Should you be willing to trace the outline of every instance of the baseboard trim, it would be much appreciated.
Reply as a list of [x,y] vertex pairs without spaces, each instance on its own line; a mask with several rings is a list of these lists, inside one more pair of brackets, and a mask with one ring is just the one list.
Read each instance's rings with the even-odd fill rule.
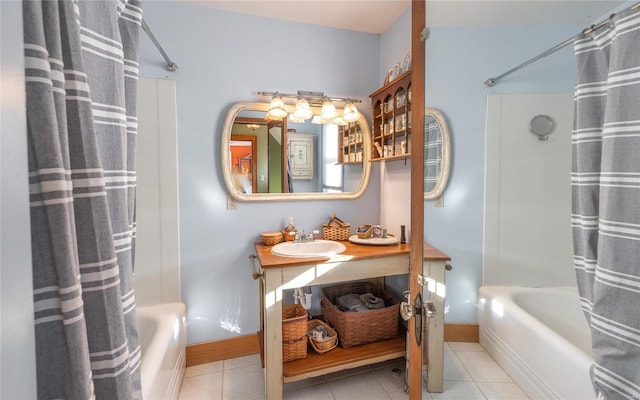
[[476,323],[445,323],[444,330],[444,340],[450,342],[468,342],[479,343],[479,325]]
[[[186,347],[186,367],[190,366],[259,353],[259,342],[257,334],[251,334],[227,339],[191,344]],[[474,323],[445,323],[444,330],[444,340],[451,342],[479,342],[479,325]]]
[[257,334],[252,334],[232,338],[186,345],[186,367],[212,362],[227,359],[258,353],[259,351]]

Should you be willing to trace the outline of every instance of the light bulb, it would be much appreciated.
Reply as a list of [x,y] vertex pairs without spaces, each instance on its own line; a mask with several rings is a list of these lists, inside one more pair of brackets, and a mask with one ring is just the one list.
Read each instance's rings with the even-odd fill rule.
[[284,103],[281,96],[276,92],[273,97],[268,111],[266,116],[271,119],[276,119],[274,120],[282,119],[287,116],[287,111],[285,110]]
[[344,108],[343,117],[346,122],[354,122],[358,120],[359,118],[359,113],[354,103],[350,101],[346,104]]
[[294,115],[297,120],[301,120],[303,122],[313,116],[313,113],[308,102],[305,98],[299,98],[299,99],[296,105],[296,109],[293,115]]
[[337,114],[336,108],[333,104],[329,99],[325,97],[323,101],[321,114],[321,118],[326,121],[332,120]]

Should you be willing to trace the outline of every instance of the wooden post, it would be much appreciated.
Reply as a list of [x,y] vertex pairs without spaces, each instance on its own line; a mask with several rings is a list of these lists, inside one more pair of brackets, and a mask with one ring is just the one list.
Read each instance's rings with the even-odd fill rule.
[[[416,295],[422,292],[422,287],[418,284],[417,275],[422,274],[423,264],[424,208],[424,183],[423,179],[424,147],[424,111],[425,55],[425,45],[421,38],[421,34],[425,27],[426,9],[425,0],[412,0],[411,56],[412,60],[412,79],[411,154],[411,229],[410,242],[411,246],[409,282],[410,298],[409,302],[413,304]],[[410,361],[409,372],[409,400],[422,400],[422,360],[421,348],[417,343],[415,333],[415,317],[409,320],[409,357]]]

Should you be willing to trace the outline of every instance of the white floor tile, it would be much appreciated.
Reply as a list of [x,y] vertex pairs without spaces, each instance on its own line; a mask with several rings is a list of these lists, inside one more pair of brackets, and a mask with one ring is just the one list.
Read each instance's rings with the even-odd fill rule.
[[221,372],[223,369],[223,360],[214,362],[187,367],[185,371],[185,378],[206,374],[214,372]]
[[403,371],[404,371],[406,363],[406,361],[404,357],[385,361],[369,365],[369,370],[374,370],[383,368],[387,368],[391,369],[395,368],[399,368]]
[[432,400],[485,400],[485,398],[474,382],[466,381],[444,381],[444,388],[443,393],[431,393]]
[[[423,387],[423,400],[447,400],[451,399],[472,400],[528,400],[522,391],[489,355],[476,343],[464,343],[451,342],[445,343],[444,362],[444,393],[426,393],[426,383]],[[405,369],[405,358],[396,359],[287,384],[283,388],[285,400],[352,400],[356,399],[377,400],[407,400],[408,396],[404,391]],[[184,400],[264,400],[264,375],[258,355],[251,355],[187,368],[179,399]],[[401,373],[397,376],[392,373],[393,368],[398,368]]]
[[361,374],[355,375],[340,379],[328,381],[335,400],[352,400],[356,399],[379,400],[389,400],[391,398],[384,389],[372,372],[369,372]]
[[260,364],[260,359],[259,354],[250,355],[224,360],[224,370],[243,366],[251,365]]
[[179,396],[179,400],[219,400],[223,399],[222,395],[223,385],[223,374],[221,371],[207,374],[203,374],[185,378],[183,381]]
[[283,400],[333,400],[335,399],[327,382],[303,387],[291,390],[285,390],[283,396]]
[[527,395],[521,390],[519,386],[514,383],[483,382],[477,382],[478,386],[488,400],[528,400]]
[[259,362],[256,364],[240,366],[224,370],[223,375],[224,384],[223,391],[223,400],[262,400],[265,398],[264,385],[264,374]]
[[460,360],[458,358],[455,352],[450,350],[446,350],[448,351],[444,351],[444,356],[443,379],[448,380],[471,381],[472,379]]
[[511,379],[487,352],[456,352],[456,354],[471,376],[473,380],[477,381],[500,382],[507,382],[512,383]]
[[394,374],[392,371],[393,368],[400,368],[396,365],[390,365],[387,367],[374,370],[373,373],[378,381],[385,390],[391,399],[396,400],[404,400],[408,399],[408,395],[404,391],[406,373],[404,367],[404,360],[403,358],[401,371],[399,375]]
[[304,387],[316,385],[327,382],[324,376],[320,376],[318,377],[314,377],[299,381],[284,384],[283,389],[284,393],[291,391],[297,390]]

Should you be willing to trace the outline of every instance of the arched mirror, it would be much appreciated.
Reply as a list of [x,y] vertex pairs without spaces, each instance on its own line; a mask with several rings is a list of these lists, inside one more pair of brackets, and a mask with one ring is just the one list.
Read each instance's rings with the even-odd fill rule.
[[[361,113],[358,121],[339,126],[333,123],[317,124],[310,119],[302,123],[289,121],[285,118],[281,120],[270,120],[265,116],[270,104],[257,102],[241,102],[232,106],[228,113],[223,126],[221,148],[221,159],[224,181],[230,195],[238,201],[275,201],[350,199],[360,197],[367,188],[370,175],[370,132],[365,118]],[[289,113],[294,112],[294,106],[285,105]]]
[[430,108],[425,108],[424,121],[424,199],[435,199],[441,196],[443,193],[448,181],[450,168],[450,141],[448,128],[444,116],[437,110]]

